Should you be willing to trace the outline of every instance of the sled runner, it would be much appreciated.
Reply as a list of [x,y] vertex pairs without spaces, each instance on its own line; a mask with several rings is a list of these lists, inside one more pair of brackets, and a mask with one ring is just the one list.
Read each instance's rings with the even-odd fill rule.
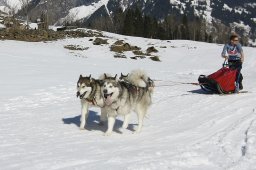
[[235,87],[236,81],[236,76],[238,73],[239,72],[235,69],[232,69],[228,67],[228,63],[225,63],[224,61],[223,67],[219,70],[207,76],[205,75],[200,75],[198,79],[199,83],[201,87],[204,91],[216,93],[221,94],[227,94],[234,93],[236,89],[236,85]]
[[241,91],[240,91],[236,93],[232,92],[225,94],[219,94],[220,96],[225,95],[233,95],[238,94],[251,93],[248,91],[243,90]]

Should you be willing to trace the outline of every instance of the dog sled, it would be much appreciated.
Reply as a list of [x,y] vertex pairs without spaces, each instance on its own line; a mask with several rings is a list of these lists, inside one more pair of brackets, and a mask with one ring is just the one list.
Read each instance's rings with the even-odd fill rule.
[[[230,68],[228,63],[226,62],[224,62],[223,67],[217,71],[207,76],[205,75],[200,75],[198,79],[199,85],[201,86],[202,90],[212,93],[223,94],[232,94],[236,92],[236,77],[238,73],[237,69],[234,69]],[[246,92],[244,91],[240,91],[241,93]]]

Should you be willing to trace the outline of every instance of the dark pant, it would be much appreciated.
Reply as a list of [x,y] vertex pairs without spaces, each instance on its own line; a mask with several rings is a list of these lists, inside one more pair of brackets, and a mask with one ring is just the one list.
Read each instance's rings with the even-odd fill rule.
[[239,83],[240,86],[242,83],[243,77],[241,71],[242,67],[242,63],[241,60],[230,60],[228,61],[229,67],[229,68],[233,69],[237,69],[237,71],[236,82]]

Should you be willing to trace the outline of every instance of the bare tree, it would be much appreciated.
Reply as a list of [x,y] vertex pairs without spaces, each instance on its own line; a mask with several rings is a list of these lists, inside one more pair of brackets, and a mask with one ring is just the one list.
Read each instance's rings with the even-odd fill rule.
[[26,17],[26,23],[27,25],[26,26],[28,30],[29,26],[29,11],[28,13],[29,7],[29,0],[19,0],[21,4],[21,9],[23,9],[25,13]]
[[49,24],[49,8],[48,4],[50,0],[44,0],[46,9],[45,10],[45,18],[44,25],[44,29],[48,30]]
[[[67,0],[64,0],[64,10],[67,11]],[[65,20],[64,23],[65,21],[64,25],[67,26],[67,20],[65,18]]]
[[8,1],[9,0],[5,0],[2,2],[4,6],[8,8],[8,10],[7,15],[8,13],[7,22],[7,26],[10,27],[12,25],[13,28],[16,28],[17,27],[17,23],[15,21],[15,14],[17,11],[17,5],[10,5]]

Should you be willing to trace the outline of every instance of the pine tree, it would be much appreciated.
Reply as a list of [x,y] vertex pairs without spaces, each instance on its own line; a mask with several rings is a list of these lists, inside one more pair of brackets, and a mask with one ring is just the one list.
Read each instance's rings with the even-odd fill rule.
[[134,12],[130,9],[128,9],[125,16],[123,30],[123,34],[126,35],[134,35],[135,29],[133,20],[134,18]]
[[120,8],[118,8],[114,13],[113,17],[113,21],[114,29],[113,31],[116,33],[122,33],[122,30],[124,26],[124,18],[125,16],[122,9]]
[[165,29],[160,25],[159,25],[157,29],[157,38],[161,39],[162,40],[163,40],[167,38]]
[[143,27],[143,19],[141,11],[140,12],[139,8],[135,8],[137,9],[134,11],[134,22],[133,24],[135,29],[134,32],[135,30],[134,35],[137,36],[143,36],[143,30],[144,32]]
[[144,16],[144,17],[143,21],[144,19],[143,26],[143,37],[150,38],[152,35],[152,26],[151,28],[152,22],[152,18],[148,16]]
[[182,24],[181,29],[182,37],[180,38],[188,40],[190,39],[189,29],[188,24],[188,19],[186,15],[183,15],[182,20]]

